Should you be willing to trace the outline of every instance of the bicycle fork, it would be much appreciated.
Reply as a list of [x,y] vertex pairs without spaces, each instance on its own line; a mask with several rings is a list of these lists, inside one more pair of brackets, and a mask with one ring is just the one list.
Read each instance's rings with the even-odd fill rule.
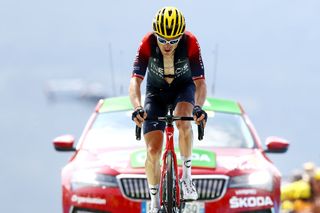
[[[176,152],[175,154],[174,147],[173,138],[174,128],[171,124],[170,126],[167,126],[165,130],[166,132],[166,145],[164,153],[162,157],[162,163],[163,161],[161,172],[160,191],[160,195],[162,195],[163,191],[163,181],[165,177],[165,171],[167,171],[167,157],[170,153],[173,159],[174,172],[175,176],[175,187],[176,191],[175,196],[175,201],[177,205],[178,209],[180,206],[180,191],[179,178],[177,161]],[[163,204],[163,198],[164,197],[160,196],[160,203]]]

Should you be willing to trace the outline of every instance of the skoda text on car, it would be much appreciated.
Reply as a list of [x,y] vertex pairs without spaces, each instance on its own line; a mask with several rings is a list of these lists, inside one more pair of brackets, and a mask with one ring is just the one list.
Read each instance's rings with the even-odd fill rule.
[[[204,107],[208,114],[208,120],[205,130],[204,140],[200,141],[196,139],[197,125],[193,126],[194,137],[192,157],[192,176],[198,192],[199,197],[197,201],[186,203],[184,213],[199,212],[215,212],[219,213],[248,212],[266,213],[271,212],[279,212],[281,174],[265,154],[268,153],[284,153],[290,144],[285,140],[277,137],[268,137],[265,142],[266,148],[264,149],[252,124],[240,104],[235,101],[211,98],[207,98]],[[100,100],[90,118],[77,144],[74,149],[74,137],[70,135],[65,135],[55,138],[53,143],[57,151],[74,151],[73,155],[67,164],[62,170],[62,200],[64,213],[85,213],[93,212],[114,213],[123,212],[142,213],[147,212],[150,198],[144,167],[146,155],[144,140],[136,141],[134,133],[136,125],[131,120],[132,108],[128,96]],[[179,158],[179,150],[175,149]],[[178,172],[181,176],[181,167]]]

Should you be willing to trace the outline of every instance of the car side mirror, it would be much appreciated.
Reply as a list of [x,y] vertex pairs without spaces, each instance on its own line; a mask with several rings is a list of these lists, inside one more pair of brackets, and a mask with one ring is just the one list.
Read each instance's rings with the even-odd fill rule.
[[73,151],[77,150],[72,146],[74,146],[75,138],[71,135],[63,135],[58,137],[57,137],[53,140],[53,144],[56,151]]
[[264,152],[267,153],[284,153],[288,150],[289,144],[290,143],[286,140],[285,139],[274,136],[271,136],[267,138],[265,143],[267,148]]

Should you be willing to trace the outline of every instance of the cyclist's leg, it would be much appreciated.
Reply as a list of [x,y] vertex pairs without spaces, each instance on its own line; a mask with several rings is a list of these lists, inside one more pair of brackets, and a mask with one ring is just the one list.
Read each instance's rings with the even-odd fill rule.
[[[176,100],[175,115],[180,116],[191,116],[193,108],[194,102],[195,87],[193,83],[191,84],[190,82],[190,84],[179,90],[177,96]],[[190,157],[191,155],[193,136],[191,124],[191,122],[181,121],[177,121],[176,124],[179,131],[179,144],[181,155],[185,157]]]
[[[163,131],[165,127],[164,122],[154,121],[150,121],[146,120],[143,126],[144,137],[146,142],[147,152],[147,156],[145,164],[145,169],[148,182],[151,198],[151,208],[160,208],[159,197],[160,170],[160,160],[163,142]],[[144,108],[148,115],[148,118],[154,118],[159,116],[163,116],[166,112],[165,108],[154,95],[150,96],[147,95],[145,102],[145,106]]]
[[148,181],[149,185],[155,185],[159,184],[160,178],[160,164],[159,162],[161,155],[163,140],[163,132],[160,130],[155,130],[157,131],[152,131],[145,134],[144,137],[146,142],[147,150],[147,156],[145,164],[145,168]]
[[161,155],[163,136],[163,132],[160,130],[155,130],[157,131],[152,131],[145,134],[144,137],[146,142],[147,150],[147,156],[145,164],[145,172],[147,177],[149,188],[151,199],[151,213],[154,208],[160,209],[159,182],[160,184],[160,164],[159,162]]
[[[183,163],[182,168],[183,168],[182,181],[182,186],[183,198],[189,200],[196,200],[198,197],[195,186],[192,181],[191,172],[191,159],[193,140],[193,136],[191,122],[180,121],[176,123],[179,131],[179,145],[182,159]],[[194,99],[195,89],[194,84],[190,84],[181,90],[178,95],[176,101],[177,102],[175,110],[175,114],[178,116],[191,116],[194,103]]]
[[[187,157],[191,156],[192,144],[193,135],[192,132],[191,122],[181,121],[177,121],[176,124],[177,127],[179,132],[179,144],[181,155]],[[191,116],[193,106],[191,103],[185,102],[178,102],[176,106],[175,111],[175,115],[180,116]]]

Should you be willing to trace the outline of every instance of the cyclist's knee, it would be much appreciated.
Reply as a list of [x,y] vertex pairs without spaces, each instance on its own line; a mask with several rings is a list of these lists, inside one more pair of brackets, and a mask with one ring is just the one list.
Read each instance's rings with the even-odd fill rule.
[[187,133],[191,131],[192,127],[190,122],[182,121],[177,121],[176,123],[177,129],[178,127],[179,132],[187,132]]
[[163,135],[162,131],[153,131],[151,132],[146,134],[145,136],[147,147],[147,160],[150,161],[158,161],[160,158],[162,149],[162,145]]
[[160,149],[156,147],[149,146],[148,148],[147,146],[147,160],[153,162],[158,162],[161,156],[161,147]]

